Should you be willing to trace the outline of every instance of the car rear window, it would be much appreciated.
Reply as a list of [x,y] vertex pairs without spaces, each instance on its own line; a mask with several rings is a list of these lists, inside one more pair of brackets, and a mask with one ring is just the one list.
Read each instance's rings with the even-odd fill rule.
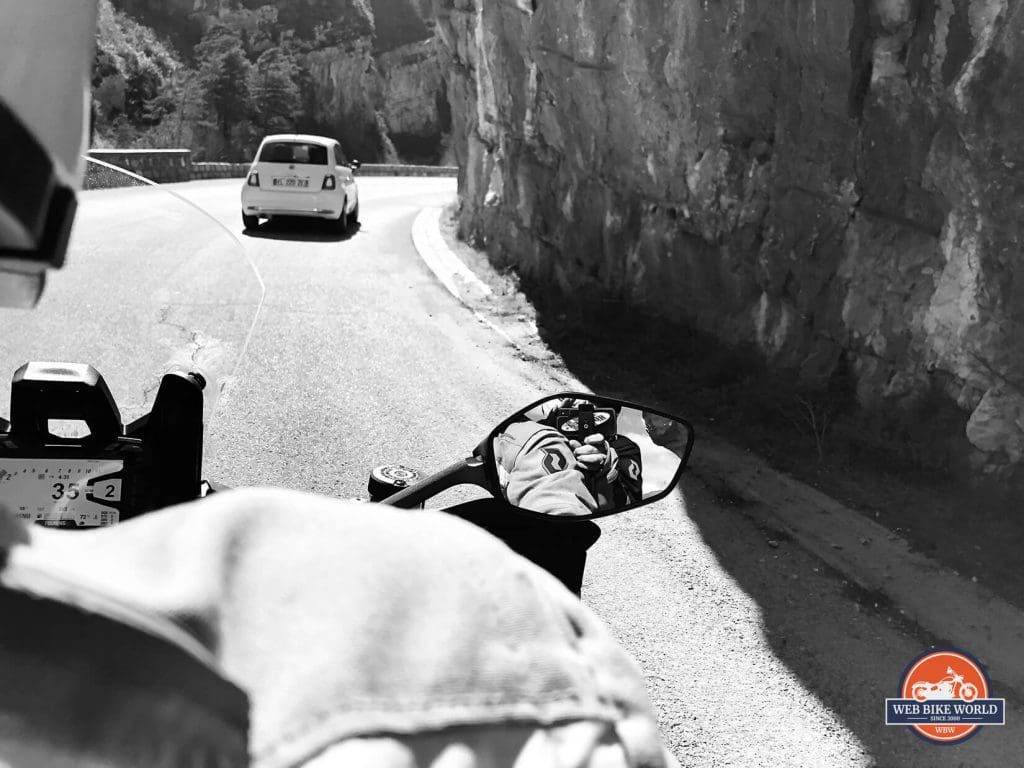
[[328,165],[327,147],[317,144],[298,142],[272,142],[264,145],[259,156],[259,162],[323,165]]

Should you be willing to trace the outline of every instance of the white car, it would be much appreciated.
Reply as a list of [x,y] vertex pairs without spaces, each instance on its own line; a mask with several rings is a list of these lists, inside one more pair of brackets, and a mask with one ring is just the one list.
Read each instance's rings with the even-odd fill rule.
[[242,218],[246,230],[258,226],[260,218],[283,216],[311,217],[330,220],[340,232],[348,231],[359,219],[358,189],[352,172],[360,166],[357,160],[347,160],[339,143],[328,137],[297,134],[268,135],[261,143],[241,191]]

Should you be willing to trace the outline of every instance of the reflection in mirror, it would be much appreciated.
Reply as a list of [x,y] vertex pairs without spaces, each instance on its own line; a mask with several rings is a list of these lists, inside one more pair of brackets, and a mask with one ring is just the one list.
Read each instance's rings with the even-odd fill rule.
[[491,446],[500,489],[509,503],[521,509],[550,515],[579,517],[611,514],[661,497],[675,485],[692,443],[692,431],[686,423],[669,416],[626,406],[619,401],[594,396],[587,398],[552,398],[506,421],[493,437]]

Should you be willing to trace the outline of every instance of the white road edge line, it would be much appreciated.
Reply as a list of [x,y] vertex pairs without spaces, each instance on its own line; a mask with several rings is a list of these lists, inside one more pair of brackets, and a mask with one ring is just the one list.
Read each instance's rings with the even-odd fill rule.
[[[440,219],[443,209],[438,207],[428,207],[421,210],[414,221],[411,232],[414,245],[420,257],[449,293],[468,309],[477,320],[488,327],[523,355],[531,355],[503,329],[494,323],[466,301],[455,280],[455,275],[486,298],[492,295],[491,289],[478,278],[447,245],[440,230]],[[592,391],[574,376],[552,370],[548,373],[563,386],[575,391],[586,392]]]
[[462,301],[455,279],[455,275],[485,297],[492,295],[490,287],[483,283],[447,246],[440,231],[439,221],[443,208],[423,208],[412,225],[412,235],[415,246],[421,257],[451,294]]

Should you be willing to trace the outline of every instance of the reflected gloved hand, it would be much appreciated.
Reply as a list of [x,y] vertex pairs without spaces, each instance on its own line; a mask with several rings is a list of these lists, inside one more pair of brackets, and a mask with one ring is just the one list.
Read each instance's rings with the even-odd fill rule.
[[577,466],[580,470],[590,473],[598,473],[603,472],[608,481],[614,481],[618,475],[618,458],[616,452],[602,434],[592,434],[585,438],[583,442],[570,439],[569,444],[577,461]]

